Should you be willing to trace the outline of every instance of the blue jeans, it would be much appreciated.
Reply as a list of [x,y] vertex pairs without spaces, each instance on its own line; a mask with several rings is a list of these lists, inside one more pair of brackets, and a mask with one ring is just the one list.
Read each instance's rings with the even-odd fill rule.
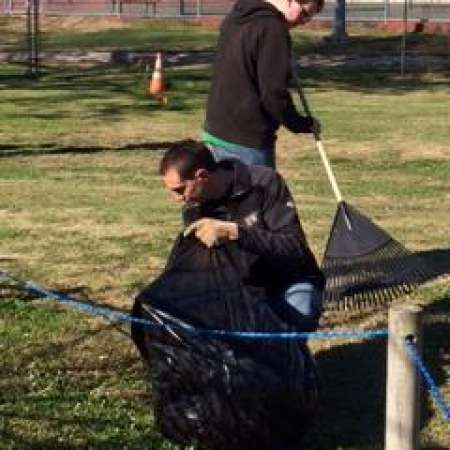
[[322,310],[322,291],[316,288],[313,284],[306,282],[294,284],[288,287],[284,294],[284,301],[281,306],[275,307],[278,311],[280,315],[288,324],[293,326],[299,331],[316,331]]
[[208,145],[214,157],[217,162],[225,160],[237,160],[246,165],[261,165],[275,168],[275,153],[274,149],[255,149],[247,147],[238,147],[231,149],[226,149],[222,147],[212,145]]

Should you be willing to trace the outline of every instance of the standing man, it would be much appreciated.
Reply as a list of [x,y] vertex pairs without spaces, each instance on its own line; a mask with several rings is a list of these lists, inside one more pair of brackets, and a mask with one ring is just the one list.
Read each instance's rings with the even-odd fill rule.
[[265,165],[271,167],[275,167],[275,149],[276,133],[281,124],[294,133],[309,133],[320,130],[320,125],[315,119],[303,116],[297,112],[288,89],[288,85],[291,73],[291,39],[288,28],[308,23],[314,15],[323,9],[324,0],[238,0],[232,10],[222,24],[207,107],[204,127],[201,138],[210,147],[216,160],[237,159],[248,165]]
[[270,168],[255,165],[250,167],[233,160],[217,162],[204,144],[190,140],[174,143],[165,154],[160,164],[160,172],[166,187],[176,200],[188,205],[197,204],[197,213],[195,219],[185,217],[185,236],[192,234],[208,247],[222,244],[227,241],[235,241],[242,251],[249,264],[251,274],[242,282],[248,286],[258,286],[264,288],[270,301],[270,306],[279,317],[302,331],[312,331],[316,329],[322,308],[322,292],[324,285],[324,278],[309,247],[298,217],[293,199],[282,177]]

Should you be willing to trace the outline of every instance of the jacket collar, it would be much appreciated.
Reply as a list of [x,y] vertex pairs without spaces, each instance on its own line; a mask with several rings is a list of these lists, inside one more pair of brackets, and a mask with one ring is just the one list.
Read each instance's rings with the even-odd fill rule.
[[202,205],[208,208],[214,208],[222,204],[228,200],[233,200],[248,192],[252,188],[250,172],[247,166],[238,161],[223,161],[218,164],[216,172],[214,173],[215,181],[220,188],[214,197],[211,198]]
[[245,194],[252,188],[251,182],[251,178],[248,166],[247,166],[237,160],[236,162],[232,162],[233,166],[233,182],[231,194],[230,198],[235,198]]
[[230,199],[234,199],[248,192],[252,188],[250,172],[248,167],[239,161],[229,160],[220,162],[219,164],[217,176],[220,177],[220,184],[223,186],[226,193],[226,197]]

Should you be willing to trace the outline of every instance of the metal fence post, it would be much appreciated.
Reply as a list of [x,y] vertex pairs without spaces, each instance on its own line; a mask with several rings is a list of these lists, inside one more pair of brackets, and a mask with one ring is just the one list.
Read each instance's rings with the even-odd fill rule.
[[202,14],[202,0],[197,0],[196,3],[196,13],[197,17],[200,17]]
[[113,8],[115,15],[120,16],[122,15],[123,11],[123,7],[122,0],[115,0],[113,3]]
[[332,32],[331,38],[332,36],[332,41],[336,44],[342,44],[347,39],[346,24],[347,20],[346,15],[347,17],[346,8],[346,0],[336,0],[335,8],[335,12]]
[[401,45],[400,63],[401,65],[401,76],[403,77],[405,72],[406,58],[406,44],[408,29],[408,0],[404,0],[403,3],[403,31]]
[[422,337],[421,307],[414,305],[393,306],[389,312],[389,327],[387,371],[386,411],[385,450],[419,450],[420,389],[419,376],[413,363],[409,358],[405,350],[405,340],[412,339],[420,350]]
[[27,31],[28,63],[28,67],[25,75],[30,78],[37,78],[39,75],[39,18],[40,4],[39,0],[27,0],[26,5],[26,27]]

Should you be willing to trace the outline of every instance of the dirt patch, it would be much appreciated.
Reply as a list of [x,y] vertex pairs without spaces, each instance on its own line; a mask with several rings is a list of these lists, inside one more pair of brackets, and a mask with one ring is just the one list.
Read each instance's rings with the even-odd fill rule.
[[400,20],[396,21],[392,20],[386,23],[381,23],[377,25],[377,29],[384,31],[398,33],[402,33],[406,27],[407,32],[413,32],[418,33],[422,32],[429,33],[450,33],[450,22],[442,21],[444,22],[435,22],[426,20],[414,21],[409,21],[405,26],[404,22]]
[[[433,159],[446,160],[450,159],[450,145],[418,142],[416,141],[401,142],[397,141],[393,142],[391,140],[392,149],[399,152],[401,160],[405,161],[421,159]],[[385,149],[376,143],[345,143],[333,141],[332,139],[326,139],[327,151],[331,157],[348,157],[354,159],[364,159],[368,157],[373,157],[378,154],[382,154]]]
[[402,160],[433,159],[447,160],[450,159],[450,145],[438,144],[434,144],[428,143],[428,144],[409,142],[404,143],[399,143],[396,147],[399,149]]
[[129,27],[137,22],[131,23],[119,17],[110,16],[112,17],[105,16],[99,17],[84,17],[71,16],[67,17],[48,17],[41,19],[41,29],[44,31],[66,30],[71,30],[79,32],[97,32],[109,29],[117,29]]
[[[101,16],[83,17],[79,16],[55,17],[48,17],[40,16],[40,30],[44,32],[54,32],[60,30],[65,31],[70,30],[80,32],[96,32],[111,29],[127,28],[142,20],[140,18],[132,21],[119,17],[111,16]],[[21,32],[25,33],[26,29],[26,23],[24,15],[23,16],[7,17],[0,18],[0,24],[3,32],[8,33],[16,32]]]

